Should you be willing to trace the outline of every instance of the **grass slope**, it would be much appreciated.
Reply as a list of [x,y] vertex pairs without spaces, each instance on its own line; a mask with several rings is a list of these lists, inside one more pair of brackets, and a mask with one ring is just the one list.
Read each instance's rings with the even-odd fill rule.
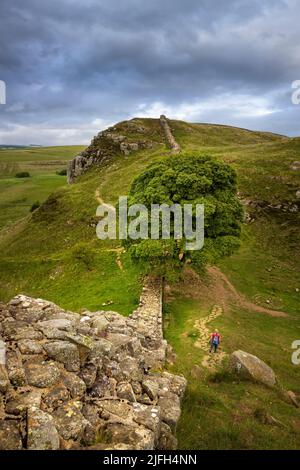
[[[258,355],[273,367],[284,387],[300,393],[299,368],[291,364],[291,342],[299,337],[300,320],[298,308],[300,283],[299,266],[299,214],[268,210],[267,204],[294,203],[296,190],[300,187],[299,174],[290,169],[290,164],[300,157],[300,139],[238,129],[233,127],[186,123],[179,121],[171,121],[171,126],[177,140],[184,150],[209,153],[231,164],[237,170],[240,196],[246,200],[255,201],[264,207],[259,210],[251,205],[246,208],[254,217],[254,221],[243,228],[242,246],[239,252],[221,263],[220,267],[239,294],[255,304],[288,312],[289,318],[272,317],[252,309],[247,302],[242,303],[228,291],[228,287],[207,278],[191,280],[188,273],[179,285],[171,286],[165,302],[165,334],[177,353],[177,360],[171,370],[185,374],[189,382],[178,432],[180,448],[297,448],[300,443],[300,412],[283,401],[279,390],[271,391],[261,386],[244,382],[239,383],[224,372],[214,373],[201,369],[201,377],[194,378],[193,365],[200,365],[205,353],[193,346],[198,336],[193,324],[197,318],[208,315],[213,305],[221,303],[225,313],[209,326],[218,326],[224,336],[223,349],[228,354],[239,347]],[[157,144],[151,149],[135,152],[128,156],[116,155],[104,168],[95,168],[80,178],[76,184],[59,188],[46,201],[41,208],[17,223],[0,232],[0,298],[5,301],[20,292],[53,300],[68,309],[114,309],[126,315],[132,311],[137,304],[141,286],[139,270],[134,266],[126,253],[120,254],[117,241],[100,242],[95,235],[96,189],[105,202],[115,203],[119,195],[126,195],[134,177],[151,162],[170,153],[162,139],[158,121],[138,119],[138,123],[146,127],[149,135]],[[116,126],[121,134],[131,132],[124,122]],[[282,424],[268,424],[267,415],[271,415]],[[137,137],[129,135],[129,140]]]
[[[65,168],[68,160],[85,147],[77,146],[67,146],[65,147],[50,147],[1,150],[0,155],[0,205],[1,209],[0,218],[0,228],[7,226],[28,214],[30,207],[35,201],[44,202],[48,195],[66,183],[66,178],[62,176],[57,175],[56,172]],[[30,178],[16,178],[15,174],[21,171],[26,171],[30,173]]]

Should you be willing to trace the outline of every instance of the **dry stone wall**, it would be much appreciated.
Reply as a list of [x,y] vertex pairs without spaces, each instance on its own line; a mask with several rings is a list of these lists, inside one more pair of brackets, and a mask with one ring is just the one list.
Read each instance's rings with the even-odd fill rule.
[[160,121],[161,127],[163,131],[167,145],[168,145],[173,153],[180,153],[181,149],[180,145],[176,142],[175,138],[173,135],[171,130],[167,119],[166,116],[162,115],[160,117]]
[[105,449],[174,449],[176,445],[175,429],[180,415],[180,402],[186,386],[185,379],[162,370],[166,357],[167,344],[162,335],[161,302],[161,289],[158,281],[151,280],[144,288],[138,309],[127,318],[114,311],[84,312],[80,314],[67,311],[48,301],[18,295],[7,304],[2,304],[0,310],[0,449],[72,449],[76,448]]

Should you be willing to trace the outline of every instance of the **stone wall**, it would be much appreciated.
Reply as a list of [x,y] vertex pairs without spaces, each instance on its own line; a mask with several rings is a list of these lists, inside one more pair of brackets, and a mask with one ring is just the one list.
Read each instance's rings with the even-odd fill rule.
[[181,149],[180,145],[177,143],[173,135],[167,120],[166,116],[162,115],[160,117],[160,121],[161,127],[165,136],[165,137],[167,144],[170,148],[173,153],[180,153]]
[[180,415],[180,402],[186,386],[186,380],[162,370],[166,357],[167,344],[162,335],[161,301],[161,289],[158,281],[152,280],[144,287],[138,309],[126,318],[114,311],[104,311],[76,313],[63,310],[53,303],[20,295],[14,298],[0,309],[0,449],[71,449],[75,448],[120,449],[174,449],[176,445],[175,429]]

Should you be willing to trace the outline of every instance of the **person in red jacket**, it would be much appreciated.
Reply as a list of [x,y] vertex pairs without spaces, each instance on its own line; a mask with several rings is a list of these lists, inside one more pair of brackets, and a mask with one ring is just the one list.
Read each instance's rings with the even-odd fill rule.
[[215,329],[213,333],[211,334],[210,339],[210,352],[214,351],[216,353],[218,348],[220,344],[221,337],[218,331],[218,329]]

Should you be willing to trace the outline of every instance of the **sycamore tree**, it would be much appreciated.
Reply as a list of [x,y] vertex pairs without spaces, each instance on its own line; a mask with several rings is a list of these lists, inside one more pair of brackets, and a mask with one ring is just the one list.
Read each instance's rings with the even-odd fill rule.
[[[187,204],[192,204],[193,208],[198,204],[204,204],[204,246],[199,250],[188,250],[185,236],[178,240],[174,234],[174,216],[171,212],[170,239],[150,239],[151,230],[149,226],[149,238],[137,240],[127,239],[125,243],[135,261],[141,263],[146,272],[168,277],[173,277],[179,274],[185,263],[191,263],[198,270],[202,270],[206,264],[213,264],[222,257],[230,255],[238,248],[243,212],[241,204],[237,198],[237,184],[235,171],[228,165],[209,156],[197,155],[179,155],[166,158],[149,166],[133,181],[129,195],[128,204],[142,204],[150,210],[153,204],[179,205],[183,208]],[[195,209],[193,209],[192,217],[195,217]]]

